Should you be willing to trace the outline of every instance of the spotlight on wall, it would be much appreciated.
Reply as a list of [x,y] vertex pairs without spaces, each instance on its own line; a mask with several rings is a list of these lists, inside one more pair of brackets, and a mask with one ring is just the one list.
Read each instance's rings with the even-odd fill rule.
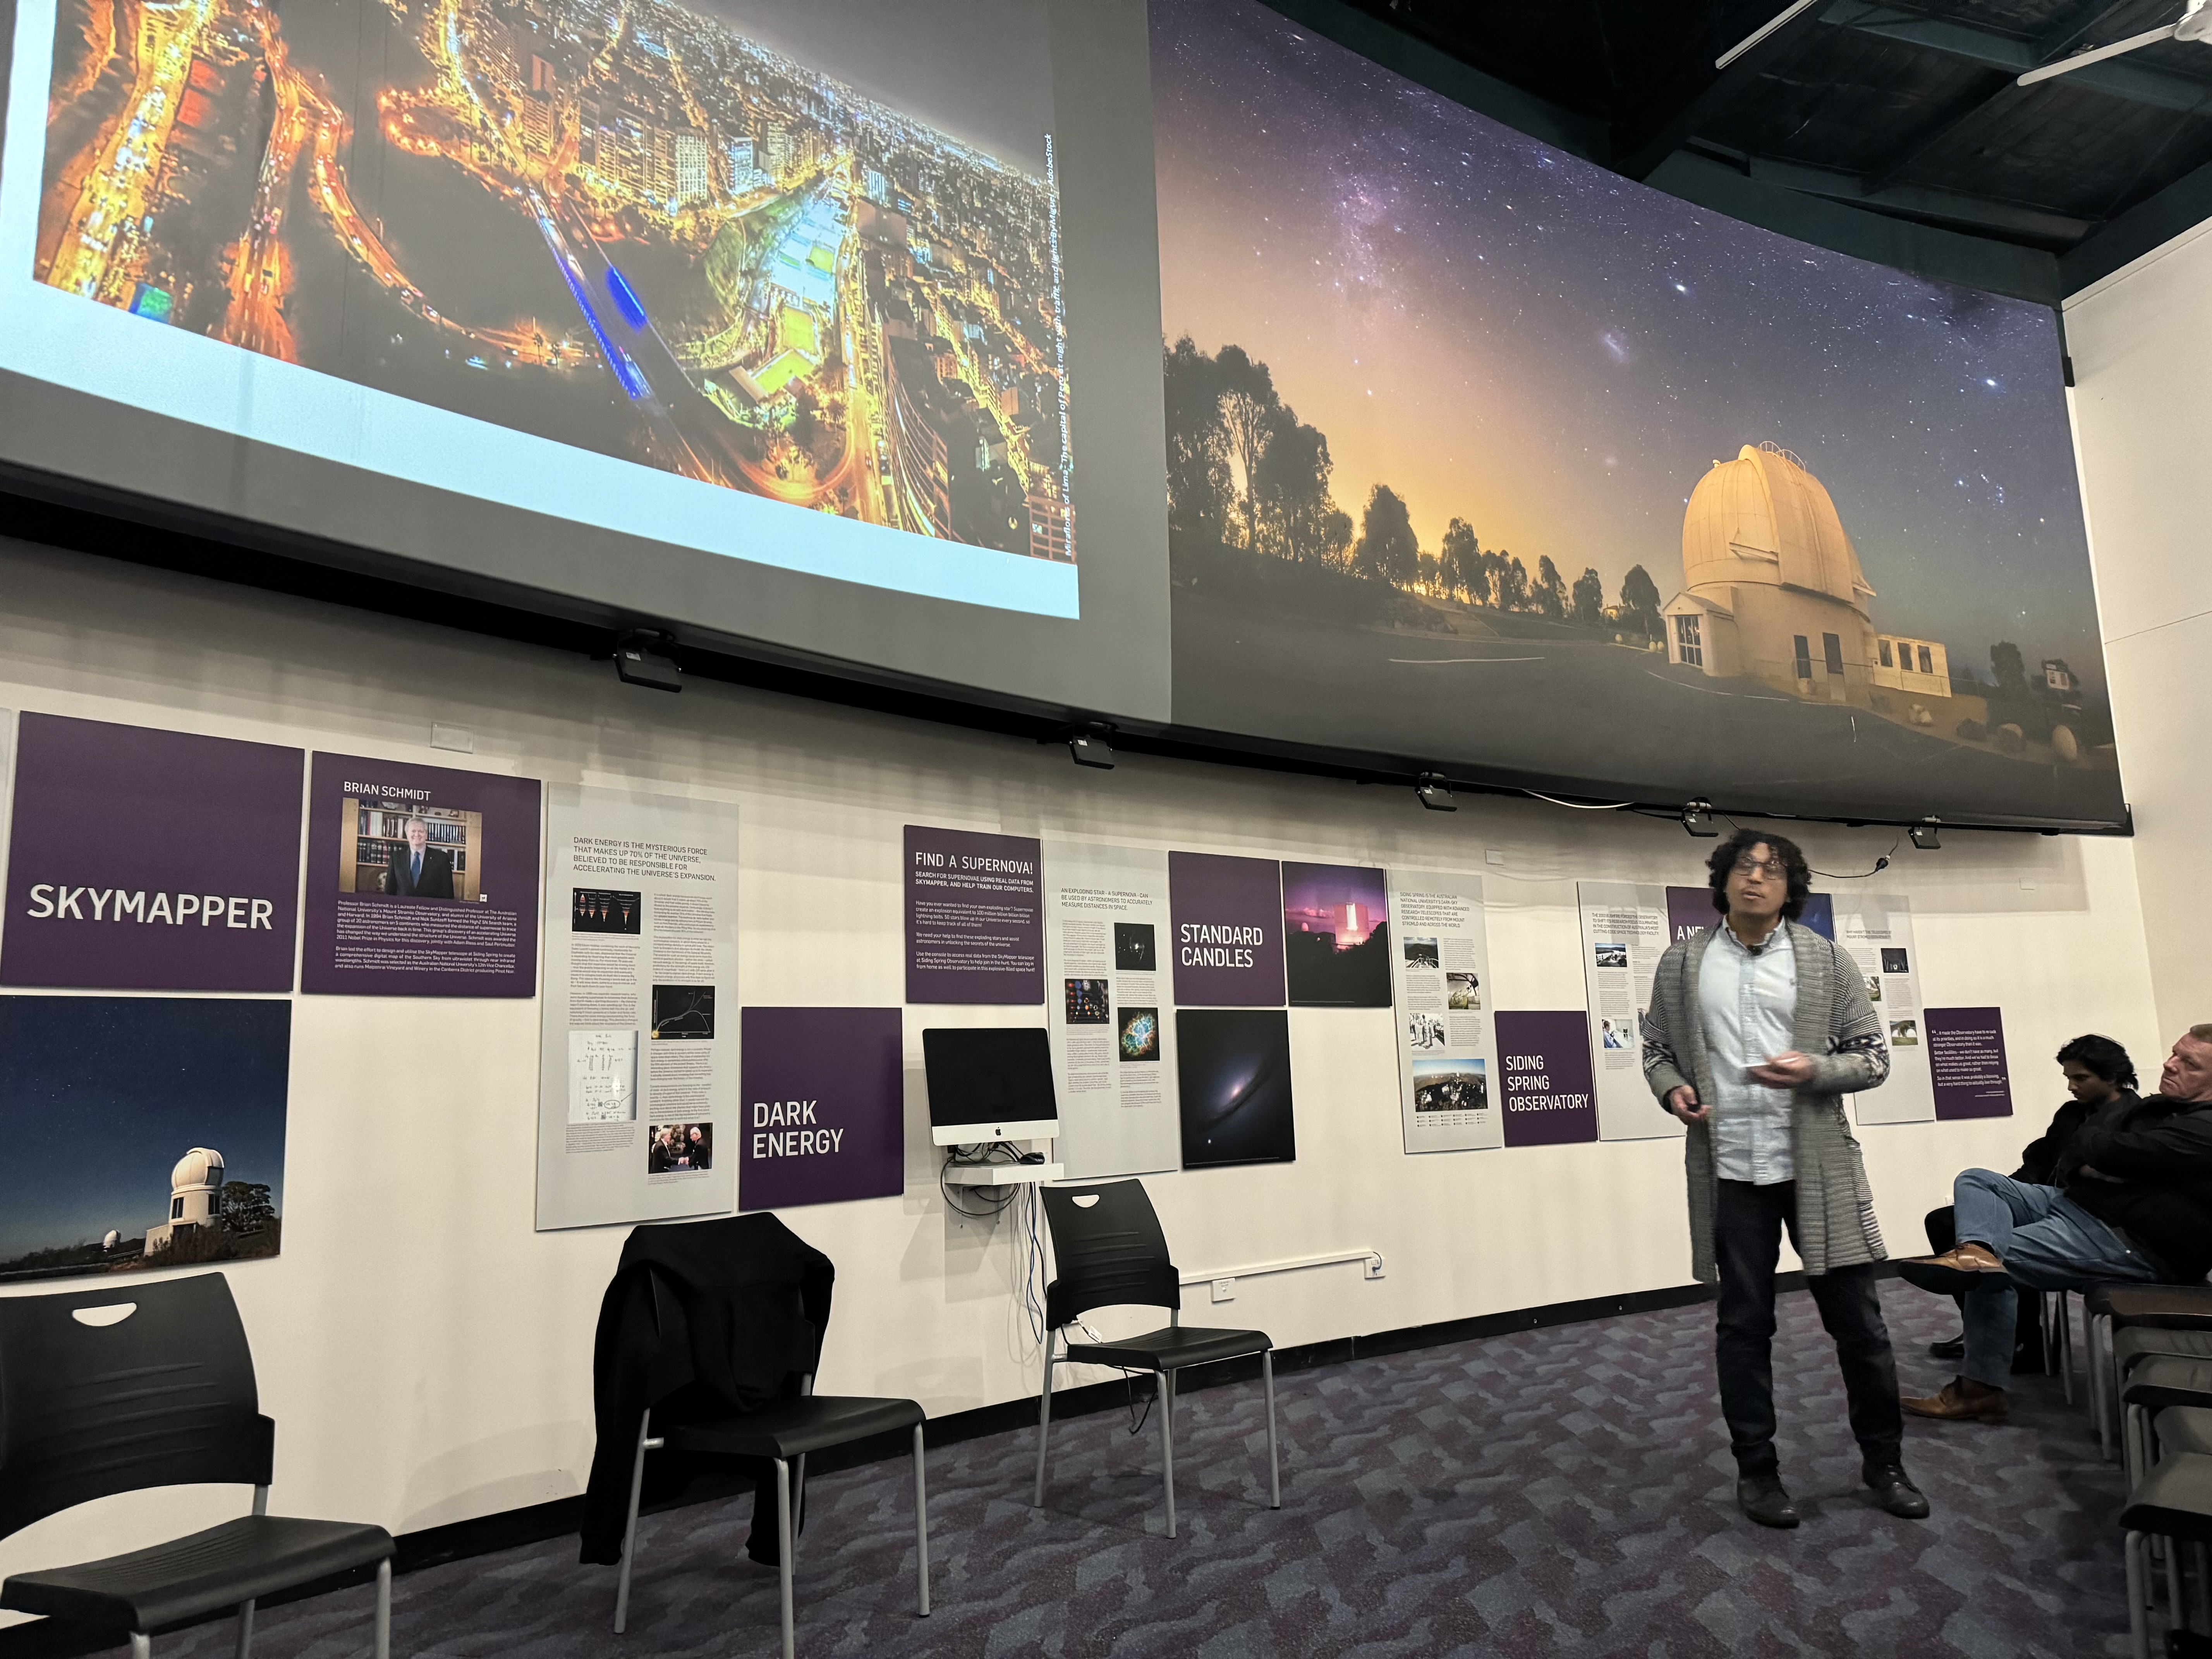
[[1939,850],[1941,847],[1940,836],[1940,821],[1932,817],[1910,827],[1908,834],[1912,843],[1919,850]]
[[1113,769],[1115,763],[1109,740],[1113,727],[1103,722],[1092,722],[1086,726],[1071,728],[1066,738],[1072,757],[1077,765],[1099,769]]
[[1419,775],[1415,792],[1418,799],[1425,809],[1439,811],[1453,811],[1456,810],[1454,797],[1443,774],[1425,773]]
[[672,636],[654,631],[637,630],[623,635],[614,647],[614,659],[619,678],[623,683],[678,694],[682,689],[681,672],[674,657],[675,643]]
[[1703,799],[1694,799],[1683,805],[1680,817],[1683,827],[1692,837],[1713,838],[1717,836],[1718,830],[1710,802]]

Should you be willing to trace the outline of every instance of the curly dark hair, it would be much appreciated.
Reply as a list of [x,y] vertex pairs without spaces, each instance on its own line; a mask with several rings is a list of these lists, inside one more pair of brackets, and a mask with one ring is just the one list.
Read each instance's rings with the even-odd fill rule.
[[2095,1034],[2087,1034],[2070,1040],[2058,1050],[2055,1058],[2062,1066],[2070,1061],[2078,1063],[2104,1081],[2129,1089],[2138,1087],[2138,1075],[2125,1048],[2113,1039]]
[[1784,836],[1756,829],[1739,829],[1734,836],[1716,848],[1708,859],[1709,881],[1714,908],[1724,915],[1729,908],[1726,892],[1727,881],[1737,862],[1761,843],[1770,847],[1784,866],[1787,884],[1787,896],[1780,912],[1785,919],[1798,921],[1809,896],[1810,871],[1802,850],[1794,842]]

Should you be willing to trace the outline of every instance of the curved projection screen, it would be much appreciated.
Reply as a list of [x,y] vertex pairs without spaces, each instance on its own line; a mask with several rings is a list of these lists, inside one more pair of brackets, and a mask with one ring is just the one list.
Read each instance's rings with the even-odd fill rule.
[[[225,495],[204,505],[771,641],[1032,696],[1167,712],[1157,471],[1118,452],[1157,453],[1156,276],[1149,171],[1127,165],[1147,142],[1142,7],[994,0],[25,0],[16,9],[0,225],[0,368],[78,399],[10,397],[10,456],[160,496],[174,494],[183,451]],[[138,446],[102,424],[118,408],[162,419]],[[301,497],[343,471],[341,500],[302,526]],[[1085,82],[1115,70],[1139,100],[1118,112]],[[1158,640],[1150,653],[1104,641],[1133,623]],[[1097,462],[1101,487],[1079,502],[1077,472]]]
[[1927,282],[1729,221],[1577,161],[1425,91],[1245,0],[1159,3],[1151,12],[1168,426],[1176,718],[1186,725],[1408,757],[1663,802],[1695,798],[1817,815],[2112,822],[2124,817],[2054,317],[2049,310]]

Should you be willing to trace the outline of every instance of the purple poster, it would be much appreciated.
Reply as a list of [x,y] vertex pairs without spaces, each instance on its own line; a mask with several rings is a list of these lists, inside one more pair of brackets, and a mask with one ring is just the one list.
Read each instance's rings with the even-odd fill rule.
[[1284,915],[1279,866],[1275,861],[1242,857],[1170,852],[1170,906],[1174,939],[1174,989],[1176,1003],[1185,1006],[1279,1007],[1285,1005]]
[[[1721,923],[1720,913],[1714,908],[1710,889],[1670,886],[1666,889],[1669,944],[1680,942]],[[1807,927],[1832,940],[1834,936],[1832,895],[1825,893],[1810,894],[1799,920]]]
[[1504,1145],[1509,1147],[1597,1140],[1598,1129],[1587,1016],[1583,1011],[1560,1012],[1499,1012],[1495,1017]]
[[10,986],[246,992],[289,992],[296,935],[302,751],[297,749],[28,713],[21,718],[0,981]]
[[542,786],[533,780],[317,752],[313,758],[310,795],[305,939],[301,982],[305,993],[465,997],[528,997],[536,994]]
[[[2013,1110],[1999,1008],[1927,1008],[1921,1011],[1937,1121],[2011,1115]],[[1898,1028],[1911,1024],[1907,1020],[1892,1020],[1892,1042],[1894,1047],[1906,1040]]]
[[1391,1006],[1390,945],[1385,872],[1378,868],[1285,862],[1280,865],[1288,1000],[1294,1006],[1382,1007]]
[[899,1195],[904,1184],[902,1012],[897,1008],[745,1008],[742,1012],[739,1209],[746,1211]]
[[1037,839],[909,825],[904,830],[907,957],[906,1001],[915,1004],[1040,1005],[1044,1000],[1042,904],[1040,843]]

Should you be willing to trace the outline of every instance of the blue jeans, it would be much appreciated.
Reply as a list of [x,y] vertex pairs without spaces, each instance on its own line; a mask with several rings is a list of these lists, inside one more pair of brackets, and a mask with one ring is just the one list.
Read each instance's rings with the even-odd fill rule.
[[1980,1242],[2003,1261],[2006,1277],[1966,1296],[1964,1376],[2000,1389],[2008,1382],[2014,1345],[2017,1299],[2014,1286],[2033,1290],[2078,1290],[2105,1283],[2167,1283],[2171,1272],[2120,1231],[2075,1204],[2058,1188],[2019,1182],[1984,1169],[1965,1170],[1954,1180],[1955,1234],[1960,1243]]

